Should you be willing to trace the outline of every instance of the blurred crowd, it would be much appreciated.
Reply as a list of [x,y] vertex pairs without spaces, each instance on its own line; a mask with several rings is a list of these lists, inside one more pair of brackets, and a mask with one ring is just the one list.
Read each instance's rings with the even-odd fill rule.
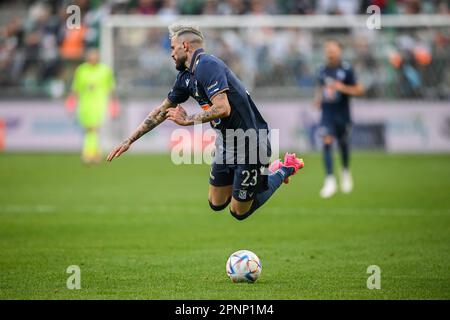
[[[82,60],[87,48],[99,46],[101,21],[104,16],[111,14],[170,15],[195,15],[200,14],[223,15],[300,14],[329,14],[340,15],[365,14],[367,7],[374,4],[380,7],[383,14],[413,14],[426,13],[449,14],[449,0],[365,0],[361,1],[347,0],[138,0],[118,0],[104,1],[98,0],[50,1],[0,1],[3,12],[13,5],[17,10],[12,12],[10,16],[0,16],[0,86],[2,93],[19,88],[27,94],[43,94],[59,98],[67,92],[74,69]],[[393,96],[404,97],[421,96],[425,85],[445,85],[449,53],[449,30],[423,30],[416,30],[403,34],[385,34],[387,38],[372,38],[347,30],[343,36],[346,48],[346,55],[361,71],[374,96],[380,95],[379,86],[396,80],[397,86]],[[308,90],[316,83],[314,69],[320,48],[320,33],[312,35],[310,31],[292,30],[275,30],[266,28],[246,35],[236,30],[225,30],[221,32],[211,29],[208,35],[208,47],[217,55],[224,59],[248,83],[256,87],[268,86],[274,82],[278,84],[293,83]],[[139,30],[131,35],[122,30],[115,45],[124,55],[118,55],[116,69],[119,82],[131,86],[168,85],[174,74],[165,72],[173,67],[160,62],[167,60],[169,48],[166,31]],[[65,9],[72,4],[77,4],[81,10],[82,24],[80,29],[68,29],[65,24],[69,14]],[[375,71],[385,78],[374,77]],[[387,45],[380,49],[384,40]],[[388,67],[383,65],[383,61],[388,62]]]
[[[237,15],[248,14],[252,15],[265,14],[338,14],[344,15],[349,14],[365,14],[368,6],[373,5],[379,6],[382,12],[386,14],[407,14],[434,13],[447,14],[449,9],[448,0],[363,0],[359,1],[351,0],[221,0],[113,0],[106,3],[111,9],[111,13],[124,14],[169,15],[195,15],[200,14],[223,15]],[[99,5],[99,1],[91,1],[94,8]],[[53,1],[57,3],[63,3],[66,1]],[[85,3],[88,1],[79,1]]]
[[[203,31],[207,34],[206,49],[226,62],[252,92],[263,92],[270,96],[287,97],[299,96],[310,97],[317,82],[317,69],[324,60],[322,44],[329,38],[338,39],[343,45],[344,59],[352,63],[360,79],[367,89],[367,98],[395,98],[450,99],[450,31],[449,27],[439,28],[408,28],[373,33],[367,28],[334,30],[331,34],[329,29],[269,28],[259,28],[242,29],[236,28],[220,29],[210,28]],[[151,92],[152,88],[166,88],[172,84],[176,72],[169,57],[170,45],[165,30],[155,29],[133,28],[132,36],[129,29],[122,29],[117,32],[115,40],[114,60],[119,86],[130,92],[140,90],[143,94]]]

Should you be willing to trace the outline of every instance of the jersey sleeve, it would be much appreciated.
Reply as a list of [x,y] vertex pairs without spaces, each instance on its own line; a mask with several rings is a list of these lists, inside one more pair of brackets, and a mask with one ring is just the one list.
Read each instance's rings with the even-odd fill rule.
[[204,89],[207,96],[210,101],[216,94],[223,91],[228,90],[229,87],[226,75],[226,70],[224,66],[220,65],[217,61],[207,60],[199,64],[196,71],[196,77]]
[[189,96],[189,92],[187,88],[182,85],[181,73],[180,75],[179,73],[172,88],[168,94],[168,99],[173,103],[178,104],[183,103],[188,100]]
[[357,81],[355,73],[353,69],[354,68],[349,67],[347,71],[346,69],[346,75],[344,83],[348,85],[356,85]]

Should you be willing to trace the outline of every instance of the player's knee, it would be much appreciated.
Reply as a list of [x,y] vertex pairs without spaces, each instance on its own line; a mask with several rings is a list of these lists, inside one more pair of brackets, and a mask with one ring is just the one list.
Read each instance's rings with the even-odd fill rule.
[[224,204],[218,205],[214,204],[211,200],[209,200],[209,204],[212,210],[217,211],[221,211],[226,208],[229,204],[231,200],[231,196]]
[[236,219],[240,221],[245,219],[250,215],[248,211],[246,212],[234,212],[234,211],[230,209],[230,214]]
[[253,213],[254,210],[252,210],[253,206],[253,201],[251,202],[245,202],[233,201],[231,202],[230,211],[231,215],[238,220],[243,220]]
[[333,137],[329,135],[325,136],[324,135],[323,142],[326,145],[331,145],[333,142]]

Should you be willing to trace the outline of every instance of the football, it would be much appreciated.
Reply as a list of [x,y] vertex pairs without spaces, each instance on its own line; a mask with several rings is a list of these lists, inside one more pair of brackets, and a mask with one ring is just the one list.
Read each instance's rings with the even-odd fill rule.
[[226,264],[226,270],[227,274],[232,281],[236,283],[239,282],[248,282],[252,283],[256,281],[260,276],[262,270],[262,266],[260,260],[256,254],[248,250],[240,250],[230,255]]

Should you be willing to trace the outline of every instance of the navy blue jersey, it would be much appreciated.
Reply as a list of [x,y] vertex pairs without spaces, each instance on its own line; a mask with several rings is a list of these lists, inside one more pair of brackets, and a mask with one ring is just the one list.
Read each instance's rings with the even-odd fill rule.
[[347,85],[354,85],[357,83],[355,74],[350,64],[346,62],[342,62],[338,67],[322,66],[319,69],[318,80],[322,90],[321,102],[322,116],[324,118],[333,118],[341,120],[343,122],[351,122],[350,107],[350,96],[333,89],[330,85],[335,81],[339,81]]
[[241,129],[245,131],[249,129],[253,129],[257,131],[260,129],[268,130],[268,125],[261,115],[241,81],[237,77],[227,66],[223,61],[216,57],[205,53],[203,49],[197,49],[194,54],[189,68],[179,73],[174,84],[172,89],[168,95],[168,99],[172,102],[178,104],[187,101],[189,97],[193,97],[204,110],[213,105],[211,101],[215,95],[222,92],[226,92],[231,108],[231,112],[229,116],[224,118],[214,120],[210,122],[211,126],[222,133],[224,147],[226,142],[226,129]]

